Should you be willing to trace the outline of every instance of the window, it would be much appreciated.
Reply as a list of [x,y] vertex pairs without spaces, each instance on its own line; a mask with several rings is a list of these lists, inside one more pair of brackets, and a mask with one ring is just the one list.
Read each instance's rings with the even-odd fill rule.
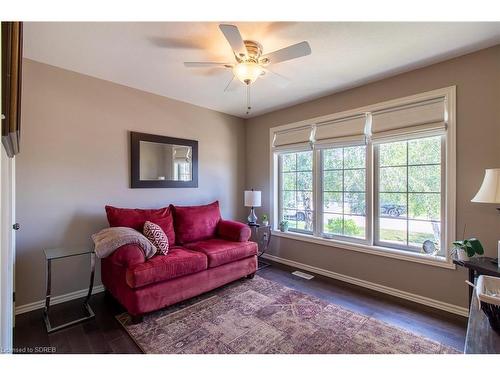
[[375,159],[377,180],[376,233],[376,244],[404,249],[420,253],[424,241],[429,240],[433,242],[439,254],[443,255],[441,248],[441,209],[444,198],[441,187],[443,182],[442,169],[442,136],[431,137],[395,142],[378,144],[375,149],[376,155]]
[[325,149],[321,150],[322,173],[323,215],[323,235],[328,236],[341,236],[365,239],[366,235],[366,146],[349,147]]
[[271,129],[272,151],[272,224],[276,230],[280,221],[286,220],[293,238],[349,249],[452,268],[447,249],[455,238],[455,122],[455,88],[451,87],[342,113],[310,120],[310,126],[304,121]]
[[288,222],[289,230],[294,231],[313,232],[313,169],[312,150],[303,152],[285,153],[280,156],[280,201],[281,211],[280,220],[284,220]]

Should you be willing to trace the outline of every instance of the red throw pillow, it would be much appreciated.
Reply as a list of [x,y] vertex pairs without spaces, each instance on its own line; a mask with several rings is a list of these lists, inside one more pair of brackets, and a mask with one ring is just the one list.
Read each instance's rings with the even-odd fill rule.
[[107,205],[105,208],[109,225],[112,227],[119,227],[117,226],[129,227],[137,230],[142,233],[145,221],[149,221],[158,225],[159,225],[166,235],[170,244],[175,244],[175,236],[172,211],[170,207],[168,207],[157,209],[135,209],[119,208]]
[[187,243],[203,240],[214,237],[216,233],[217,226],[221,218],[218,200],[210,204],[198,206],[169,206],[173,209],[175,230],[177,243],[181,245]]
[[157,255],[167,255],[169,248],[169,243],[168,238],[165,233],[160,226],[156,224],[149,221],[144,222],[143,234],[157,249]]

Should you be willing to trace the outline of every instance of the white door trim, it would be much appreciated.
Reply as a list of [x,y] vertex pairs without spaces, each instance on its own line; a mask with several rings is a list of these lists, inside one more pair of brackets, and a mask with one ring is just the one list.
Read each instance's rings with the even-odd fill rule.
[[13,299],[14,289],[15,235],[12,226],[14,221],[15,189],[15,162],[13,158],[8,158],[2,146],[0,152],[0,224],[0,353],[8,353],[12,352],[13,344],[14,311],[14,303]]

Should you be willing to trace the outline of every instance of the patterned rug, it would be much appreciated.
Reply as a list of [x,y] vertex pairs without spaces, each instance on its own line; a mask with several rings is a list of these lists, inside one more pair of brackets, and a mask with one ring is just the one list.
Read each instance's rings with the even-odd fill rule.
[[133,339],[145,353],[221,353],[341,353],[345,354],[366,353],[458,353],[456,350],[409,332],[286,287],[278,283],[257,276],[252,280],[241,280],[201,296],[151,314],[146,315],[142,323],[134,325],[130,323],[130,317],[126,312],[116,317]]

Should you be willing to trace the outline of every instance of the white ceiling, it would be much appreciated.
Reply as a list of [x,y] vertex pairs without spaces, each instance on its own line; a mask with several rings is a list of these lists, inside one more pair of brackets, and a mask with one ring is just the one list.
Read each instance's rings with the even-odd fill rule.
[[223,92],[233,73],[223,69],[188,69],[183,66],[183,61],[213,61],[232,62],[234,58],[227,42],[218,28],[218,23],[200,22],[184,23],[176,22],[154,23],[40,23],[26,22],[24,32],[24,56],[30,59],[193,104],[242,117],[251,117],[335,92],[500,43],[500,23],[338,23],[291,22],[281,23],[255,23],[235,22],[245,39],[258,40],[266,53],[305,40],[310,43],[312,55],[281,63],[271,67],[276,72],[292,80],[286,87],[278,84],[277,78],[267,75],[253,84],[251,93],[253,112],[246,116],[246,93],[242,84],[236,91]]

